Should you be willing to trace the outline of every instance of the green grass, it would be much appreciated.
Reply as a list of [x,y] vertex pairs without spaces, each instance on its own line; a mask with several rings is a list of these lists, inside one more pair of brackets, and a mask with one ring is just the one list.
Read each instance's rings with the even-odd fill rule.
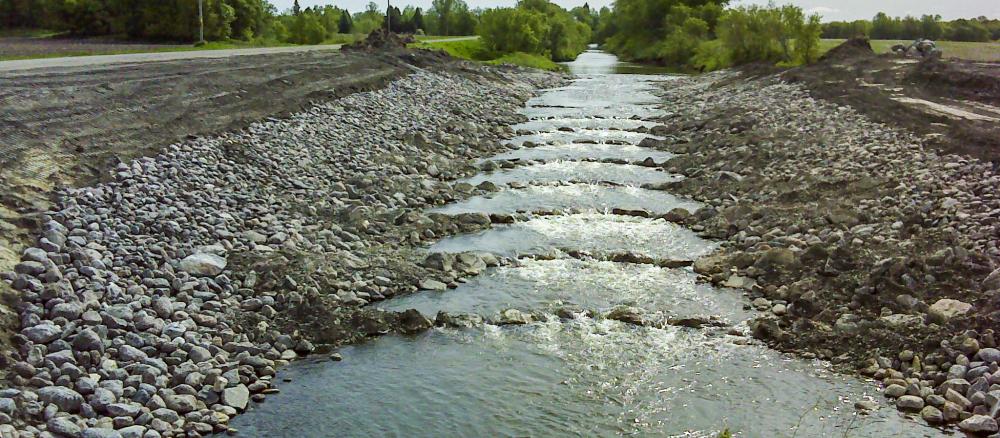
[[[941,49],[945,58],[958,58],[977,61],[1000,61],[1000,42],[970,42],[936,41],[938,48]],[[913,41],[903,40],[871,40],[873,50],[877,53],[887,53],[891,52],[891,47],[897,44],[909,45]],[[825,39],[821,41],[821,52],[823,53],[837,46],[845,41],[840,39]]]
[[0,38],[18,37],[23,38],[42,38],[55,36],[60,34],[60,32],[45,29],[25,28],[14,28],[12,29],[0,29]]
[[[349,44],[363,39],[367,36],[363,34],[334,34],[326,39],[322,44]],[[437,40],[446,40],[467,38],[467,36],[447,36],[425,35],[419,35],[415,36],[416,41]]]
[[140,49],[129,49],[124,44],[120,50],[107,48],[58,51],[48,53],[25,55],[14,55],[10,56],[0,55],[0,61],[68,57],[148,53],[219,50],[267,47],[295,46],[292,44],[267,42],[223,41],[214,41],[199,46],[189,45],[164,45],[164,47],[152,47],[146,46]]
[[511,54],[506,54],[494,60],[487,61],[487,63],[495,65],[505,64],[509,64],[538,69],[552,71],[563,70],[562,66],[556,63],[546,56],[521,52],[516,52]]
[[415,43],[412,47],[441,50],[454,57],[471,60],[483,61],[491,59],[486,52],[480,40],[460,40],[458,41],[450,41],[427,43],[423,42]]
[[532,68],[554,71],[563,69],[563,67],[545,56],[520,52],[500,55],[494,54],[485,49],[480,39],[471,40],[449,41],[429,43],[416,43],[414,47],[439,50],[445,51],[453,57],[482,62],[494,65],[509,64]]

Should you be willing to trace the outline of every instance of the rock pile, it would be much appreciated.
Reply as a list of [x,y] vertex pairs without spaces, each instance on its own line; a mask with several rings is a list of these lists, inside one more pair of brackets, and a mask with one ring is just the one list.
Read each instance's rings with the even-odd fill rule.
[[[132,437],[200,436],[226,430],[228,420],[272,391],[270,383],[280,365],[317,349],[313,341],[332,342],[394,330],[405,332],[428,328],[431,322],[414,314],[358,316],[351,313],[366,303],[416,289],[424,271],[407,249],[442,234],[484,225],[439,215],[433,218],[413,211],[460,196],[448,182],[472,168],[471,159],[505,149],[500,141],[511,134],[506,126],[519,120],[515,112],[537,87],[554,85],[557,76],[491,70],[487,76],[417,73],[380,89],[317,106],[284,120],[268,119],[239,132],[178,143],[161,155],[118,165],[110,183],[62,192],[58,207],[45,216],[37,246],[26,250],[15,271],[2,277],[21,297],[16,350],[9,353],[11,387],[0,391],[0,432],[1,436]],[[299,319],[335,320],[345,329],[336,336],[309,332]],[[482,267],[483,259],[461,255],[456,265],[465,272]]]
[[1000,322],[1000,271],[995,270],[1000,256],[1000,198],[993,193],[1000,177],[991,164],[961,156],[940,154],[924,144],[933,140],[871,121],[851,108],[813,99],[802,85],[788,84],[773,76],[745,80],[727,72],[679,80],[663,92],[673,112],[662,120],[667,127],[653,132],[668,137],[662,144],[681,155],[668,162],[670,170],[688,177],[668,188],[706,203],[708,207],[679,220],[705,235],[726,240],[721,252],[697,261],[693,268],[717,284],[746,289],[756,307],[769,314],[752,325],[753,333],[777,347],[859,368],[885,380],[888,393],[902,410],[919,412],[930,422],[958,422],[964,430],[995,431],[1000,370],[993,354],[995,343],[993,328]]

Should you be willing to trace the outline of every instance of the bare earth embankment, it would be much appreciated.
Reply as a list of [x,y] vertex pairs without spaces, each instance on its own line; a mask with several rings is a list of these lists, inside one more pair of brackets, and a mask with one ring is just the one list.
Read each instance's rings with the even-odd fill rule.
[[725,72],[686,79],[664,91],[675,112],[663,120],[669,137],[663,143],[683,155],[669,162],[672,170],[689,177],[669,189],[712,204],[684,222],[726,242],[721,252],[695,262],[695,270],[717,283],[748,290],[756,308],[770,312],[751,326],[756,336],[779,348],[827,359],[883,380],[885,392],[901,411],[911,412],[934,424],[957,424],[965,431],[993,433],[1000,408],[1000,357],[995,330],[1000,320],[1000,234],[1000,200],[995,193],[1000,177],[996,169],[999,118],[997,73],[986,65],[962,62],[915,63],[887,56],[877,57],[858,44],[837,49],[818,65],[782,72]]

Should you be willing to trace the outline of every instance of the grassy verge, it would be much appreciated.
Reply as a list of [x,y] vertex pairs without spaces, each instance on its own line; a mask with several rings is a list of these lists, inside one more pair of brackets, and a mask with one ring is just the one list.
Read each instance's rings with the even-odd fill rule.
[[482,62],[495,65],[504,64],[509,64],[532,68],[554,71],[563,69],[563,67],[545,56],[520,52],[498,55],[490,53],[483,47],[481,39],[470,40],[450,41],[427,43],[416,43],[414,47],[445,51],[453,57]]
[[0,38],[10,38],[14,37],[21,38],[42,38],[55,36],[60,34],[60,32],[45,29],[25,28],[14,28],[10,29],[0,29]]
[[[1000,62],[1000,42],[971,42],[937,41],[938,48],[942,50],[945,58],[958,58],[977,61],[989,61]],[[913,41],[897,40],[871,40],[873,50],[877,53],[887,53],[891,52],[891,47],[897,44],[909,45]],[[821,41],[821,50],[823,53],[846,41],[841,39],[825,39]]]
[[106,45],[99,45],[89,49],[85,44],[78,44],[81,48],[68,50],[56,49],[50,52],[25,55],[0,55],[0,61],[86,56],[149,53],[194,51],[239,49],[247,48],[293,46],[292,44],[278,43],[260,43],[237,41],[215,41],[200,46],[186,45],[164,45],[160,47],[143,46],[139,48],[131,48],[126,44],[119,44],[118,47],[110,48]]

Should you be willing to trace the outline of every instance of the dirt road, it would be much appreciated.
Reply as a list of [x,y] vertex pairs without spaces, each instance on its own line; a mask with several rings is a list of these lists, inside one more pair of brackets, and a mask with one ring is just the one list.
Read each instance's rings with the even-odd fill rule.
[[[105,178],[118,163],[153,154],[188,135],[216,133],[247,126],[251,122],[300,110],[311,102],[327,100],[362,90],[374,89],[413,71],[412,63],[421,61],[411,53],[345,53],[313,47],[210,52],[189,52],[51,59],[0,64],[0,97],[0,271],[9,270],[17,260],[31,230],[49,206],[53,191],[61,186],[75,187]],[[49,68],[11,71],[17,66],[48,66]]]

